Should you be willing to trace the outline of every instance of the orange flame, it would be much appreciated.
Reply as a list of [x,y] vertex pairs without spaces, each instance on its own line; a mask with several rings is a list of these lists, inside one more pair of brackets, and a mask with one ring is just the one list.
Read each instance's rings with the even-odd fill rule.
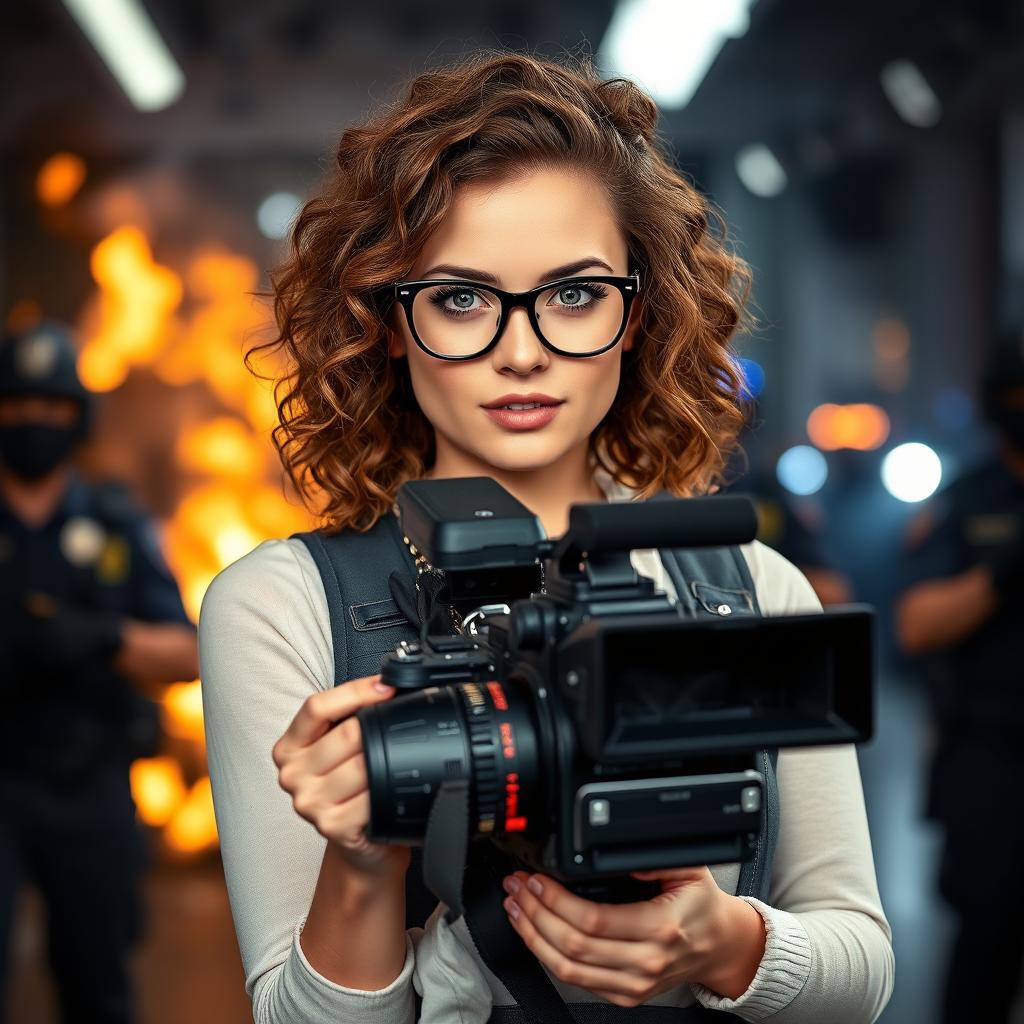
[[[99,289],[98,299],[85,317],[85,342],[78,365],[86,386],[99,392],[117,387],[134,368],[148,368],[167,385],[177,387],[205,385],[219,411],[180,426],[173,457],[188,484],[164,530],[165,554],[181,590],[187,612],[196,621],[204,593],[216,574],[263,541],[310,527],[308,513],[286,500],[268,434],[277,419],[271,387],[248,372],[242,358],[242,341],[265,324],[266,314],[252,299],[260,277],[252,260],[221,248],[205,247],[188,258],[180,274],[155,262],[145,235],[136,227],[121,227],[98,244],[92,256],[92,270]],[[217,845],[209,777],[185,781],[182,765],[169,757],[137,761],[132,767],[132,788],[142,820],[160,829],[168,849],[184,855],[198,854]],[[194,744],[204,764],[202,703],[199,681],[169,686],[162,700],[165,729],[178,743]]]
[[204,729],[202,700],[200,684],[197,680],[192,682],[174,684],[167,689],[162,699],[164,728],[170,734],[181,739],[190,740],[200,743],[204,742]]
[[181,278],[172,271],[154,262],[148,242],[139,228],[127,226],[116,230],[96,247],[92,254],[91,271],[100,289],[97,317],[99,322],[92,331],[87,331],[88,339],[79,356],[78,369],[85,386],[94,391],[109,391],[123,382],[132,366],[150,364],[167,343],[170,317],[181,301],[183,292]]
[[174,816],[182,804],[187,794],[180,765],[169,756],[135,760],[130,767],[130,785],[139,818],[148,825],[158,827],[166,825]]
[[210,781],[208,777],[203,777],[196,782],[168,824],[165,833],[165,838],[171,848],[183,853],[198,853],[216,846],[217,834]]
[[41,166],[36,178],[36,194],[42,204],[53,207],[63,206],[75,196],[84,182],[87,171],[85,161],[75,153],[61,152],[52,155]]
[[250,260],[225,250],[210,248],[201,251],[192,258],[185,272],[185,288],[196,308],[173,345],[155,363],[155,371],[166,383],[181,385],[203,380],[222,403],[244,417],[258,430],[269,430],[277,420],[270,386],[245,370],[242,361],[241,340],[266,323],[266,314],[254,301],[252,294],[258,283],[257,269]]

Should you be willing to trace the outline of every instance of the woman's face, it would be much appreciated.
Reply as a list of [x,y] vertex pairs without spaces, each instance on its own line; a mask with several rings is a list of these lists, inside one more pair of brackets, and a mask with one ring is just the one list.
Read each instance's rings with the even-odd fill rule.
[[[459,362],[439,360],[416,346],[401,306],[395,304],[390,355],[407,357],[416,400],[436,431],[438,470],[470,474],[492,467],[509,472],[536,470],[585,453],[587,439],[613,403],[618,388],[622,351],[633,347],[639,304],[635,303],[620,343],[607,352],[587,358],[562,357],[546,348],[534,332],[525,308],[513,309],[498,344],[484,356]],[[593,274],[625,276],[629,271],[627,246],[603,188],[591,178],[556,169],[541,169],[494,183],[466,185],[457,190],[449,215],[430,238],[411,272],[409,280],[455,278],[477,281],[511,291],[524,291],[561,277]],[[541,394],[560,403],[544,425],[514,424],[483,408],[503,396]],[[569,273],[550,273],[569,264],[579,265]],[[448,301],[469,302],[464,296]],[[570,294],[563,301],[579,301]]]

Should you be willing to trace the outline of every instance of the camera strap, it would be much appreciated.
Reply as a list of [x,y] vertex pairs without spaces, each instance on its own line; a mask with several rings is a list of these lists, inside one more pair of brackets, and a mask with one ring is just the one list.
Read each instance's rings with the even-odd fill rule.
[[[416,574],[415,562],[402,541],[395,517],[389,514],[382,517],[368,532],[348,530],[333,534],[316,531],[293,534],[309,550],[322,580],[330,618],[335,686],[353,678],[378,672],[384,656],[393,652],[399,641],[418,639],[419,631],[395,602],[389,583],[392,573],[406,580],[413,591]],[[422,927],[437,905],[437,899],[423,882],[423,848],[414,846],[406,879],[406,927]]]
[[464,896],[466,924],[481,959],[506,987],[518,1004],[514,1009],[526,1014],[522,1019],[533,1024],[573,1024],[574,1018],[540,963],[511,926],[503,907],[502,879],[516,868],[514,861],[489,843],[479,844],[474,857],[468,861],[464,881]]

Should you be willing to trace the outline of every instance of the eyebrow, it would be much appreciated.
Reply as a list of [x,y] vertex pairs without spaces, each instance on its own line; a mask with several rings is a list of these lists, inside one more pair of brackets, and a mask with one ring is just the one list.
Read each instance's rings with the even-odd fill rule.
[[[500,286],[500,279],[494,275],[487,272],[467,267],[450,264],[439,264],[422,273],[424,278],[440,273],[453,277],[474,280],[496,286]],[[611,276],[615,271],[603,260],[596,257],[587,257],[552,269],[539,276],[539,281],[543,282],[574,275],[585,269],[596,266],[604,268]]]

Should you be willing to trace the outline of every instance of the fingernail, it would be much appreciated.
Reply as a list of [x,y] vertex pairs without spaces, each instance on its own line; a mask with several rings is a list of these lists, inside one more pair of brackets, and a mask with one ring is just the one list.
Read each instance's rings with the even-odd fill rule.
[[508,876],[504,881],[503,886],[505,891],[513,895],[518,894],[521,888],[521,885],[518,879],[513,876]]
[[538,896],[542,895],[543,892],[543,888],[539,880],[535,877],[531,877],[527,883],[527,888],[534,894]]
[[521,912],[521,909],[515,900],[508,898],[504,904],[505,908],[509,916],[513,921],[517,920]]
[[376,681],[373,685],[376,691],[382,694],[392,694],[395,688],[380,681]]

